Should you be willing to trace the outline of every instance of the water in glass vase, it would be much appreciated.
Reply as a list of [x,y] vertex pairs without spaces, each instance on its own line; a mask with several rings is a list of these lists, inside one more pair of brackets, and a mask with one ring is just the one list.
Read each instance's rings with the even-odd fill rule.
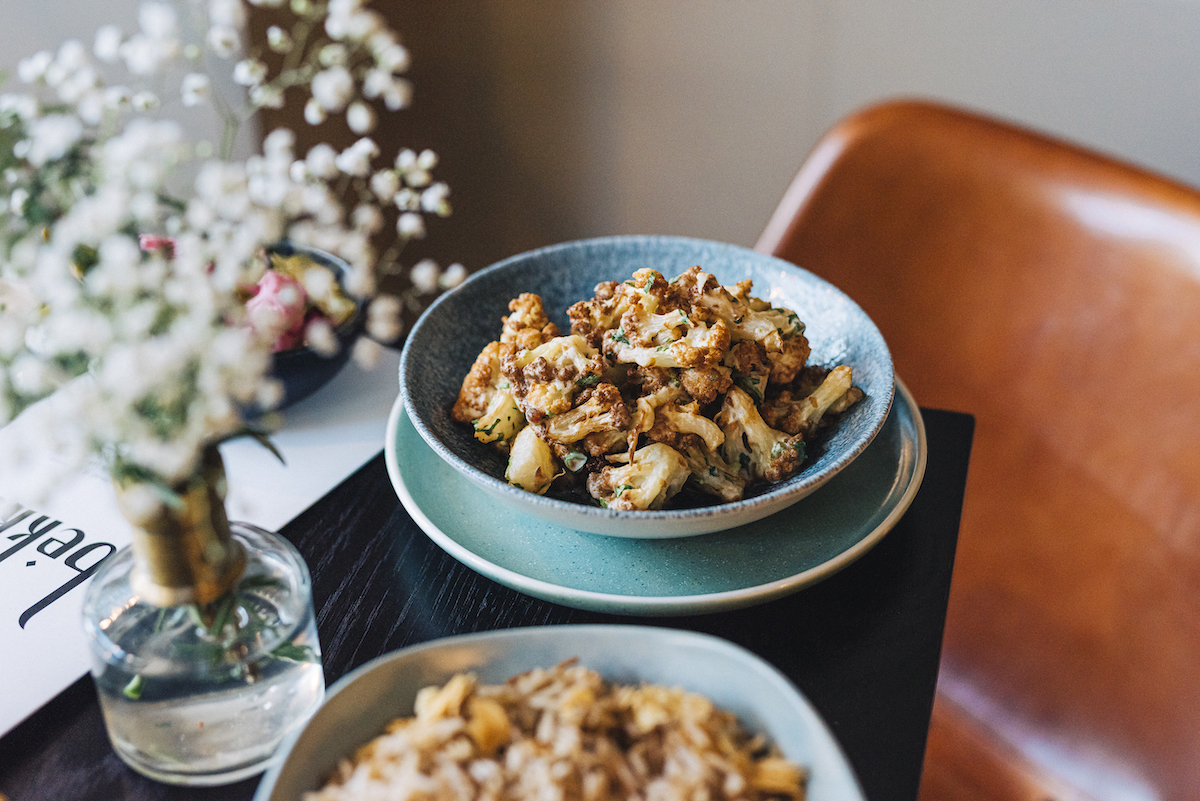
[[[288,570],[289,553],[274,554],[261,539],[267,532],[252,532],[255,536],[245,540],[249,558],[246,574],[233,592],[206,606],[155,607],[141,602],[118,604],[124,582],[110,580],[113,573],[121,574],[121,565],[107,565],[96,577],[86,607],[107,614],[94,617],[93,674],[112,745],[124,762],[149,777],[178,784],[209,785],[229,783],[264,770],[281,741],[304,724],[324,698],[324,681],[306,571],[299,581]],[[246,532],[235,530],[234,536],[241,541]]]

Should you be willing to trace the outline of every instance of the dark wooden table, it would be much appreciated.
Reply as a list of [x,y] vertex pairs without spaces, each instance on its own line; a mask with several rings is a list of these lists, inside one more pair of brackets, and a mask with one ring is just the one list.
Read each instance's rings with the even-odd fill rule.
[[[535,599],[492,582],[453,560],[428,539],[399,504],[379,455],[284,529],[311,565],[326,679],[329,683],[384,652],[447,635],[508,627],[568,623],[623,622],[685,628],[721,636],[760,654],[790,677],[823,716],[842,745],[870,801],[916,798],[933,698],[974,422],[969,415],[924,409],[929,459],[921,490],[899,524],[869,553],[833,577],[789,596],[747,609],[689,617],[631,618],[577,610]],[[126,767],[110,750],[91,678],[85,676],[0,740],[0,791],[11,801],[109,799],[249,799],[257,787],[258,777],[220,788],[182,788],[151,782]]]

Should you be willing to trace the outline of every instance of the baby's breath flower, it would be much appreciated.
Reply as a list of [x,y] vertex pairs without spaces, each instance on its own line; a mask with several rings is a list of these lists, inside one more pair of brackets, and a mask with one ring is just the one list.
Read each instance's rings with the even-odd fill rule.
[[304,115],[305,121],[314,126],[322,124],[327,118],[327,114],[325,110],[315,97],[307,99],[304,111]]
[[444,216],[449,215],[449,204],[448,200],[449,188],[447,184],[440,182],[432,185],[421,193],[420,204],[422,210]]
[[290,52],[294,46],[294,42],[290,34],[282,28],[276,25],[273,25],[268,28],[267,33],[268,46],[274,52],[282,54],[286,54]]
[[111,110],[115,110],[132,103],[133,92],[127,87],[118,85],[107,87],[104,91],[103,95],[105,108]]
[[265,85],[263,86],[255,86],[251,89],[249,94],[251,102],[255,107],[262,108],[271,108],[276,109],[284,107],[284,99],[282,91],[277,86]]
[[119,60],[123,35],[120,27],[110,24],[98,29],[95,35],[93,47],[93,53],[97,59],[105,63],[114,64]]
[[237,31],[225,26],[215,25],[210,28],[206,37],[207,46],[214,54],[221,58],[229,58],[237,52],[239,44],[239,39]]
[[367,306],[367,315],[366,326],[369,336],[381,342],[390,342],[398,337],[401,332],[401,319],[402,305],[399,299],[392,295],[379,295]]
[[20,80],[25,83],[35,83],[44,79],[47,70],[54,60],[54,56],[49,50],[43,50],[30,57],[22,59],[18,62],[17,73]]
[[365,103],[358,101],[351,103],[347,111],[347,125],[354,132],[360,134],[370,133],[376,127],[376,116],[374,110]]
[[361,337],[354,344],[352,354],[353,361],[365,370],[370,370],[377,366],[383,354],[383,348],[374,340],[367,337]]
[[439,266],[431,259],[422,259],[411,268],[409,276],[410,282],[419,293],[426,294],[432,293],[437,290],[439,274]]
[[157,95],[149,91],[140,91],[133,95],[130,100],[133,107],[139,111],[148,112],[156,110],[160,105],[160,101]]
[[144,0],[139,7],[138,17],[139,25],[144,34],[154,40],[169,40],[176,36],[178,23],[176,11],[168,2],[155,2]]
[[184,105],[190,107],[200,105],[209,98],[211,87],[211,79],[207,75],[199,73],[190,73],[184,76],[181,86],[181,99]]
[[338,171],[337,162],[338,154],[332,147],[325,143],[319,143],[311,148],[306,157],[305,161],[309,174],[319,179],[329,179],[335,177]]
[[400,178],[394,170],[383,170],[374,173],[371,177],[370,184],[371,190],[379,200],[385,202],[393,198],[400,188]]
[[397,231],[401,237],[406,239],[415,238],[419,239],[424,237],[426,232],[425,228],[424,219],[418,214],[411,212],[406,212],[399,215],[397,222]]
[[446,268],[439,278],[439,286],[444,289],[451,289],[461,284],[467,278],[467,272],[464,266],[460,263],[453,263]]
[[328,112],[341,112],[346,106],[354,94],[354,81],[348,70],[341,66],[335,66],[318,73],[313,78],[311,84],[312,96],[323,109]]
[[225,27],[236,31],[244,28],[247,20],[246,12],[241,0],[209,0],[208,5],[209,20],[212,25]]
[[398,43],[392,43],[374,52],[377,68],[389,74],[406,72],[410,65],[411,59],[408,50]]
[[95,89],[86,93],[79,101],[76,108],[76,113],[85,124],[91,126],[99,125],[108,109],[106,101],[105,91]]
[[326,319],[317,317],[305,326],[305,344],[320,355],[328,357],[336,354],[338,350],[338,343],[332,327]]
[[420,208],[420,202],[421,194],[410,188],[405,187],[396,192],[393,198],[393,202],[397,209],[404,211],[418,211]]
[[257,86],[265,80],[267,73],[267,65],[256,59],[246,59],[235,63],[232,75],[234,82],[246,86]]
[[339,43],[327,44],[318,51],[318,60],[321,65],[325,67],[346,66],[348,59],[348,51],[345,45]]
[[80,140],[83,134],[83,123],[74,115],[56,114],[41,118],[33,123],[30,133],[31,137],[26,159],[35,167],[39,167],[50,161],[62,158],[70,148]]
[[379,154],[379,147],[369,138],[364,137],[356,142],[337,156],[336,165],[339,170],[348,175],[364,177],[370,174],[371,160]]
[[376,233],[383,228],[384,220],[383,215],[378,206],[370,204],[361,204],[354,209],[352,216],[352,223],[355,229],[370,234]]

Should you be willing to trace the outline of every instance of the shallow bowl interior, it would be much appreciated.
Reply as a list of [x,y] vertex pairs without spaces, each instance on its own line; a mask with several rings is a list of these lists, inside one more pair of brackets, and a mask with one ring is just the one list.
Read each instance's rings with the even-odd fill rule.
[[339,760],[383,731],[384,726],[396,717],[411,715],[416,692],[422,687],[446,682],[454,673],[471,671],[484,683],[499,683],[516,674],[535,667],[549,668],[573,656],[610,681],[631,684],[647,681],[708,695],[717,705],[736,714],[752,732],[763,733],[778,745],[785,756],[809,769],[808,798],[812,801],[857,801],[863,797],[853,772],[830,731],[806,699],[777,670],[747,650],[719,638],[691,632],[654,627],[613,625],[577,625],[520,628],[451,637],[407,648],[374,659],[334,684],[324,705],[291,743],[285,745],[282,760],[263,777],[254,801],[297,801],[304,792],[317,789]]
[[[673,537],[709,533],[754,521],[791,504],[818,488],[862,452],[883,425],[895,394],[893,364],[885,341],[875,325],[855,302],[829,283],[790,263],[733,245],[679,237],[633,236],[601,238],[565,243],[514,256],[477,273],[453,291],[440,298],[422,316],[409,335],[401,357],[400,386],[405,407],[416,429],[435,452],[485,491],[528,512],[581,531],[628,537]],[[799,473],[780,483],[759,486],[743,501],[658,511],[620,511],[559,499],[520,491],[504,482],[506,454],[476,441],[470,426],[455,422],[449,414],[464,378],[480,351],[499,336],[509,301],[524,291],[541,295],[548,314],[564,334],[570,332],[566,310],[573,303],[591,298],[598,282],[628,279],[636,269],[655,268],[669,279],[697,264],[727,286],[747,278],[753,281],[752,295],[795,311],[804,322],[813,353],[809,362],[829,366],[849,364],[866,397],[842,416],[836,428],[816,443]]]

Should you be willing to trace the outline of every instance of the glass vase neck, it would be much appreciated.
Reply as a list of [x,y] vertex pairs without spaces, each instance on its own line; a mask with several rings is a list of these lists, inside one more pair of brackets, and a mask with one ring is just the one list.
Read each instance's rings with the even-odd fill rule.
[[144,512],[129,499],[135,484],[116,485],[119,507],[133,526],[132,547],[135,562],[130,579],[133,588],[144,601],[156,606],[204,605],[219,599],[232,589],[244,572],[247,558],[244,549],[232,536],[224,504],[226,489],[224,466],[219,452],[213,447],[205,450],[200,467],[193,476],[172,488],[179,501],[156,505],[151,513]]

